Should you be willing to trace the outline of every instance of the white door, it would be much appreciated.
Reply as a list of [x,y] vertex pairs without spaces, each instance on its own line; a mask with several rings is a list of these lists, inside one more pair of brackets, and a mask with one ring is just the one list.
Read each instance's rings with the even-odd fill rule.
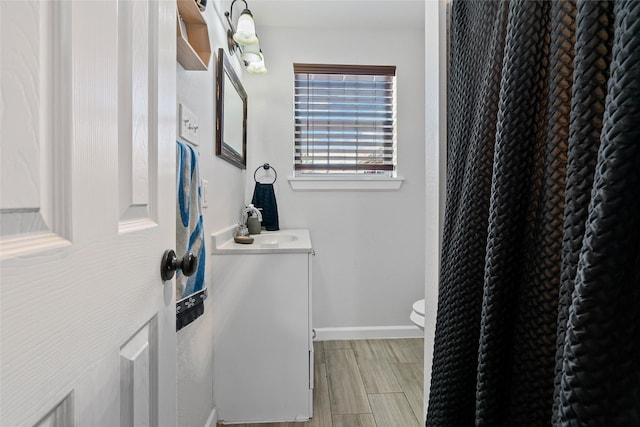
[[174,281],[161,282],[160,263],[163,251],[175,247],[175,1],[140,0],[60,1],[0,0],[1,56],[0,247],[1,269],[0,426],[110,426],[176,425],[175,310]]

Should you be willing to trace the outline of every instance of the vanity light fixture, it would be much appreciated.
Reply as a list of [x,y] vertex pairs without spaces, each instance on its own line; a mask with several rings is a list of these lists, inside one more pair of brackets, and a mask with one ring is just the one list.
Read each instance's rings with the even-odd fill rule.
[[254,74],[263,74],[267,73],[267,70],[264,63],[264,58],[262,53],[259,54],[260,58],[259,61],[251,62],[247,67],[247,71]]
[[[240,52],[240,56],[248,72],[255,74],[263,74],[267,72],[264,62],[264,58],[255,29],[255,24],[253,19],[253,15],[249,9],[246,0],[233,0],[228,11],[224,13],[230,28],[227,32],[228,47],[230,54],[234,54],[236,50]],[[237,21],[237,28],[234,28],[232,15],[233,7],[236,1],[242,1],[245,7]]]

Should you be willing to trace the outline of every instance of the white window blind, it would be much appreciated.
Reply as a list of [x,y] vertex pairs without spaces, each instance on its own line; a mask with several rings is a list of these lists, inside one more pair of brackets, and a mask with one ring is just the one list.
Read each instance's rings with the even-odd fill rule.
[[372,174],[394,176],[396,164],[396,151],[395,66],[374,66],[294,64],[295,86],[294,114],[295,126],[295,154],[294,167],[296,176],[312,174]]

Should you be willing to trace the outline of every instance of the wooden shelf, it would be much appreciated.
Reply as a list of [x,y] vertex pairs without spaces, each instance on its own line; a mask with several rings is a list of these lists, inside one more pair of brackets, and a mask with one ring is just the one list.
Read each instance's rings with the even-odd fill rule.
[[[206,22],[194,0],[177,0],[177,58],[179,63],[187,70],[207,70],[211,56],[211,52],[208,29]],[[180,18],[183,22],[186,29],[186,35],[181,25]]]

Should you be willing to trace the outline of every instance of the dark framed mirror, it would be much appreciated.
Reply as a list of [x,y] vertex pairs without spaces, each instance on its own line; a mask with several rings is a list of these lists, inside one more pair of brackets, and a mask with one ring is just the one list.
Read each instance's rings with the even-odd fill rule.
[[230,163],[242,169],[246,169],[247,109],[247,95],[239,79],[226,56],[224,49],[220,48],[218,52],[218,57],[216,75],[216,155]]

